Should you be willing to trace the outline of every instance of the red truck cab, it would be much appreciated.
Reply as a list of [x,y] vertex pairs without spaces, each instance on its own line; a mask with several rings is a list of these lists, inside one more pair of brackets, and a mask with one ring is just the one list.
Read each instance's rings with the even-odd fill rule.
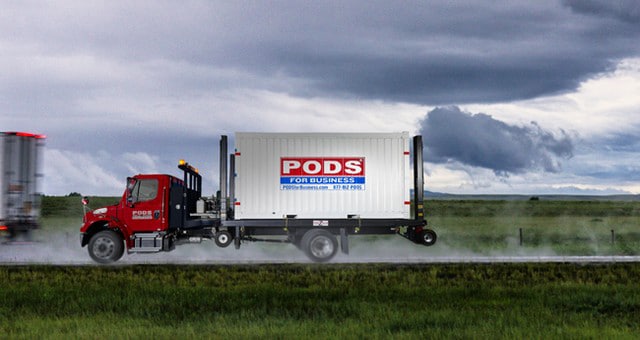
[[[136,244],[137,236],[155,239],[159,235],[163,235],[172,229],[178,228],[181,224],[181,212],[184,181],[173,176],[158,174],[141,174],[127,179],[127,187],[118,204],[89,211],[84,215],[81,231],[81,246],[89,245],[89,252],[92,258],[99,262],[111,262],[118,259],[123,255],[125,245],[127,250],[135,249],[137,245],[143,248],[147,245],[142,242]],[[153,243],[152,248],[159,250],[157,245]]]

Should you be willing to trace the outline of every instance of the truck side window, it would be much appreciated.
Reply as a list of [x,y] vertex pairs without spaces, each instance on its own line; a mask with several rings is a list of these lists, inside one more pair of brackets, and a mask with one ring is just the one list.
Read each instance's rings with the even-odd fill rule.
[[158,185],[158,180],[154,179],[141,179],[143,180],[138,180],[133,190],[132,194],[133,198],[133,202],[141,202],[153,200],[157,197]]

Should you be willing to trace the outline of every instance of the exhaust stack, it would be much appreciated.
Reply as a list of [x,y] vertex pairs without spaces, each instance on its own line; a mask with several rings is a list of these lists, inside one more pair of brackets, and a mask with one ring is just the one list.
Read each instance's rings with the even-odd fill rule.
[[421,221],[425,219],[424,212],[424,193],[423,148],[422,136],[418,135],[413,137],[413,160],[414,182],[414,220]]
[[219,173],[220,175],[219,181],[220,197],[220,216],[222,220],[226,220],[227,218],[228,199],[227,194],[227,181],[228,177],[227,172],[227,158],[228,148],[227,135],[222,135],[220,142],[220,159],[219,163],[220,169]]

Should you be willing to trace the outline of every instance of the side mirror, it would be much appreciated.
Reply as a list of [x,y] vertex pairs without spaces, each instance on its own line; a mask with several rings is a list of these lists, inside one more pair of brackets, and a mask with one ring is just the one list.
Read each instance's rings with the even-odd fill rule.
[[[89,206],[89,198],[86,196],[82,196],[81,203],[82,201],[83,214],[86,214],[88,210],[91,210]],[[84,216],[83,218],[83,223],[84,221]]]

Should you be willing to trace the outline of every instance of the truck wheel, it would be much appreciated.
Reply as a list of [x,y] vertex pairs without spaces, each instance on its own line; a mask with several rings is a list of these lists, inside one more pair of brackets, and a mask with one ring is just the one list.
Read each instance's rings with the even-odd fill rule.
[[437,235],[435,231],[428,229],[424,229],[422,235],[422,244],[426,246],[431,246],[435,244],[437,239]]
[[115,262],[122,257],[124,250],[123,240],[120,235],[110,230],[104,230],[93,235],[90,240],[88,246],[88,250],[89,254],[93,260],[99,263],[106,264]]
[[307,256],[314,262],[326,262],[332,259],[338,251],[338,243],[336,237],[328,231],[321,229],[312,229],[305,233],[301,241],[301,246]]
[[221,231],[219,231],[215,233],[214,238],[216,245],[223,248],[228,246],[232,243],[233,239],[232,234],[225,230]]

